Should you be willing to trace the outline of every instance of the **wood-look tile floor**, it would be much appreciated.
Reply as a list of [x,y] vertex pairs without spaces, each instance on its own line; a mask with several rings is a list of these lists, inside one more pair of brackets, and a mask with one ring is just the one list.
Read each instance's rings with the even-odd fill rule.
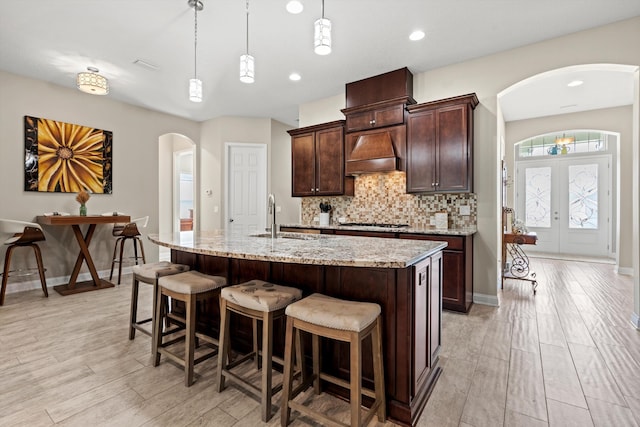
[[[532,258],[532,266],[541,283],[535,298],[527,282],[507,281],[500,295],[501,307],[474,305],[469,314],[443,313],[442,375],[417,425],[421,426],[638,426],[640,422],[640,332],[631,326],[632,299],[632,278],[615,274],[613,265]],[[279,410],[268,424],[261,423],[258,400],[231,385],[222,393],[215,392],[215,359],[196,366],[196,383],[190,388],[183,387],[183,371],[165,360],[156,369],[151,364],[150,339],[139,333],[134,341],[129,341],[127,328],[130,294],[130,278],[123,278],[123,284],[114,288],[64,297],[51,290],[48,300],[38,290],[8,295],[0,312],[0,426],[81,426],[96,425],[119,426],[279,426]],[[348,405],[323,394],[312,405],[348,421]],[[141,307],[150,307],[150,286],[141,286]],[[293,426],[317,425],[294,413]]]

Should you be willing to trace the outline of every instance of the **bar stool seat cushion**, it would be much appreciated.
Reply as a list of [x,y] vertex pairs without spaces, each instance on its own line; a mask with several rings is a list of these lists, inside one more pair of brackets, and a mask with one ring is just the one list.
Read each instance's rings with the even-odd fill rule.
[[263,312],[272,312],[283,308],[295,301],[300,300],[302,293],[300,289],[279,285],[259,280],[251,280],[244,283],[227,287],[221,290],[221,297],[232,303],[246,308]]
[[134,274],[143,280],[153,281],[161,277],[189,271],[189,266],[181,264],[176,264],[166,261],[161,261],[159,262],[142,264],[133,266],[132,270]]
[[315,293],[286,307],[285,315],[320,326],[345,331],[360,332],[373,323],[381,312],[379,304],[344,300],[331,297],[319,293]]
[[214,276],[201,273],[197,271],[190,270],[182,273],[161,277],[158,282],[159,286],[171,291],[182,294],[196,294],[220,288],[226,285],[226,278],[219,276]]

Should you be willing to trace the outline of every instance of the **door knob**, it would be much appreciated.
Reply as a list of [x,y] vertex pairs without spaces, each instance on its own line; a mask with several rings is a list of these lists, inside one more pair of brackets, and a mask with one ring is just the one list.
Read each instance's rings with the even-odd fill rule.
[[231,223],[234,222],[234,219],[230,218],[232,219],[229,219],[230,224]]

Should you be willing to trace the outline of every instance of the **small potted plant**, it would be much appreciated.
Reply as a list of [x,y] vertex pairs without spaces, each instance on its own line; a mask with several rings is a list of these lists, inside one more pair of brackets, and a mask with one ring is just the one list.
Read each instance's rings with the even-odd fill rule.
[[85,216],[87,215],[87,211],[86,202],[89,200],[90,196],[88,192],[84,190],[82,190],[77,194],[76,199],[76,201],[80,204],[79,213],[80,216]]

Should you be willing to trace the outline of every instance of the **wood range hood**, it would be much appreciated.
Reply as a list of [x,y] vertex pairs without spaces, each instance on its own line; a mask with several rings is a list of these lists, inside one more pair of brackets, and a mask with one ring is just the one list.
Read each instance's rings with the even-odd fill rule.
[[345,176],[372,173],[386,173],[405,169],[406,149],[406,131],[407,105],[415,104],[413,97],[413,77],[410,71],[405,67],[394,71],[346,84],[346,108],[341,110],[346,117],[345,134]]
[[385,131],[363,134],[358,136],[354,146],[347,158],[345,168],[346,175],[373,173],[390,172],[398,170],[399,162],[395,150],[390,132]]

